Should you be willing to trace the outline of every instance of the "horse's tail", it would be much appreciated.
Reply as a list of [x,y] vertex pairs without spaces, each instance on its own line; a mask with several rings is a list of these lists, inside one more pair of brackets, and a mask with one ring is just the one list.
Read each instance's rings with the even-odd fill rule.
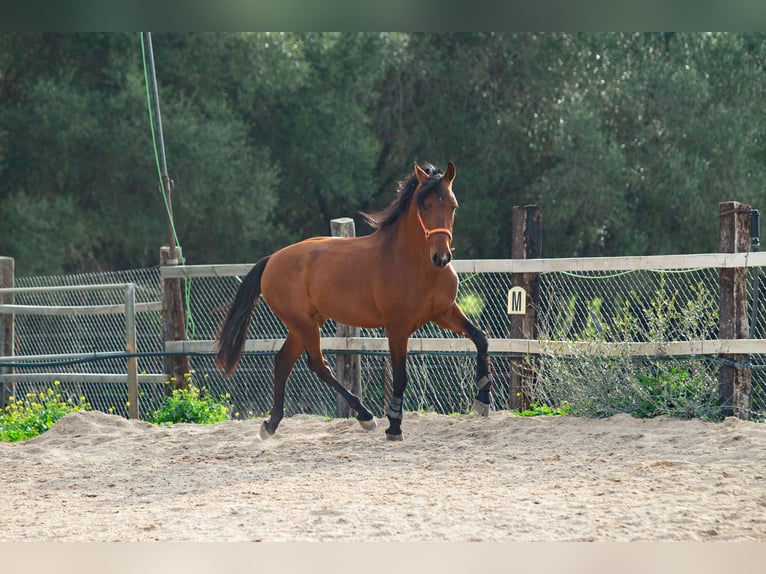
[[235,298],[228,311],[227,315],[220,326],[218,335],[216,339],[218,350],[215,360],[216,367],[224,371],[225,376],[231,375],[236,368],[240,360],[251,321],[252,314],[258,302],[261,291],[261,280],[263,272],[269,259],[268,255],[258,261],[245,277],[238,289]]

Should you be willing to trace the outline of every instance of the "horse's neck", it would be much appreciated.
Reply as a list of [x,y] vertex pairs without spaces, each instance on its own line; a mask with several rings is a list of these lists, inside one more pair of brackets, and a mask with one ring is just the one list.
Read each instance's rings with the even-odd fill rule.
[[428,244],[423,231],[417,221],[417,212],[410,209],[396,224],[392,231],[392,236],[393,248],[398,256],[403,260],[411,261],[411,265],[421,267],[425,270],[430,269],[431,265],[428,256]]

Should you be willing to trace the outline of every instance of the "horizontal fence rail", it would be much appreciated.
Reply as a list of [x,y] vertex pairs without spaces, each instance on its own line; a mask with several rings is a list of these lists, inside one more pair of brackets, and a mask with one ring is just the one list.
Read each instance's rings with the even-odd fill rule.
[[[654,271],[673,270],[684,270],[708,268],[750,268],[766,266],[766,252],[749,252],[747,253],[721,253],[678,255],[573,258],[525,259],[503,259],[453,260],[451,264],[458,273],[522,273],[635,271],[640,270]],[[222,264],[211,265],[165,266],[160,271],[163,278],[186,278],[237,277],[246,275],[252,268],[254,264]]]
[[[489,339],[488,352],[492,355],[504,355],[523,356],[540,354],[566,356],[594,355],[623,355],[641,357],[662,355],[667,356],[738,354],[755,354],[765,352],[766,339],[720,339],[712,340],[653,342],[572,342],[518,339]],[[322,350],[333,353],[387,354],[389,350],[387,338],[365,337],[322,337]],[[408,342],[408,354],[474,354],[477,350],[469,339],[411,338]],[[207,340],[191,341],[170,341],[165,344],[166,352],[176,354],[213,354],[218,352],[214,342]],[[286,339],[250,339],[245,342],[244,353],[277,354]]]
[[[36,373],[14,373],[2,375],[2,378],[8,381],[14,381],[51,383],[51,381],[84,383],[95,384],[125,384],[129,383],[127,374],[101,373],[67,373],[45,372],[40,372]],[[163,374],[159,374],[137,373],[137,383],[159,384],[163,384],[167,381],[167,376]]]

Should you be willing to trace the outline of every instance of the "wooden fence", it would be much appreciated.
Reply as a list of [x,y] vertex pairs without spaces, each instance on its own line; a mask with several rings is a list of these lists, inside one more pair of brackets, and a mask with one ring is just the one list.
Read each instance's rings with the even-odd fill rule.
[[[489,339],[489,353],[495,355],[508,355],[519,362],[525,356],[544,354],[592,353],[649,356],[660,354],[664,356],[719,356],[725,359],[719,373],[719,392],[721,403],[728,406],[724,413],[749,418],[751,397],[751,373],[744,360],[749,355],[766,353],[766,340],[750,338],[747,309],[746,270],[766,266],[766,253],[750,252],[749,206],[727,201],[719,206],[720,232],[719,252],[707,254],[563,259],[539,258],[539,207],[514,208],[514,242],[523,246],[514,250],[514,259],[492,260],[455,260],[452,264],[458,273],[509,274],[513,286],[521,286],[527,294],[522,321],[512,322],[507,337],[495,337]],[[720,326],[718,340],[664,341],[660,350],[656,343],[563,344],[559,341],[542,341],[535,331],[535,321],[528,320],[539,307],[535,287],[536,280],[542,273],[563,272],[700,269],[714,268],[719,270],[720,284],[719,310]],[[215,350],[213,340],[173,340],[173,322],[178,320],[170,311],[172,300],[171,286],[182,279],[245,276],[253,264],[203,265],[180,266],[164,260],[159,272],[166,294],[155,304],[165,315],[164,351],[170,355],[213,354]],[[322,338],[325,351],[341,356],[362,353],[388,353],[387,339],[377,337],[362,337],[353,332]],[[413,353],[471,353],[475,350],[470,340],[450,338],[410,338],[408,349]],[[0,292],[0,317],[0,338],[8,339],[14,312],[18,312],[7,299],[12,293],[6,267],[5,278],[0,268],[0,277],[7,285]],[[276,353],[284,343],[281,337],[246,341],[245,353]],[[350,388],[358,387],[358,369],[348,368],[342,374],[342,381]],[[525,384],[523,377],[510,392],[510,404]],[[167,378],[175,374],[173,362],[167,362],[166,373],[152,376]],[[6,359],[13,353],[5,351]],[[129,342],[125,348],[130,353]]]
[[[136,285],[132,283],[119,284],[97,284],[43,287],[0,287],[0,330],[4,334],[0,339],[0,363],[21,361],[31,365],[37,362],[98,359],[103,357],[106,353],[77,353],[16,356],[14,352],[14,316],[19,315],[68,316],[125,314],[125,339],[124,356],[126,363],[126,374],[102,373],[19,373],[3,366],[2,380],[3,384],[3,406],[10,393],[8,387],[17,381],[43,381],[75,379],[79,381],[91,380],[104,383],[111,382],[126,383],[128,388],[128,410],[130,418],[138,418],[139,404],[136,332],[136,312],[158,311],[162,308],[159,302],[136,303]],[[124,295],[124,304],[78,306],[70,305],[47,306],[33,305],[18,305],[13,302],[13,296],[19,294],[96,291],[122,291]],[[164,382],[166,376],[141,374],[142,382]],[[8,269],[8,262],[3,263]]]
[[[714,268],[722,270],[738,270],[766,266],[766,253],[709,254],[636,257],[523,260],[454,260],[453,265],[457,273],[488,273],[531,274],[551,272],[578,272],[600,270],[616,271],[640,269],[648,270]],[[650,356],[660,353],[665,356],[712,355],[739,358],[743,355],[766,353],[766,340],[734,337],[709,340],[664,342],[660,352],[656,343],[569,343],[565,350],[560,342],[526,338],[489,338],[489,354],[522,356],[529,355],[570,353],[574,350],[579,354],[612,352],[619,355]],[[164,278],[197,279],[211,277],[244,276],[251,269],[250,263],[224,265],[167,266],[161,269]],[[322,348],[329,353],[388,353],[388,346],[386,338],[351,336],[347,337],[323,337]],[[470,340],[447,338],[410,338],[407,349],[414,353],[427,353],[474,352],[475,348]],[[164,348],[168,353],[214,353],[214,342],[210,340],[167,341]],[[269,339],[248,340],[245,345],[245,353],[277,353],[285,339],[273,338]],[[738,414],[746,412],[748,400],[745,388],[736,410]],[[736,379],[736,385],[743,385],[743,375]],[[729,319],[722,315],[722,322]],[[734,371],[746,371],[737,367]],[[535,304],[530,298],[528,305]]]

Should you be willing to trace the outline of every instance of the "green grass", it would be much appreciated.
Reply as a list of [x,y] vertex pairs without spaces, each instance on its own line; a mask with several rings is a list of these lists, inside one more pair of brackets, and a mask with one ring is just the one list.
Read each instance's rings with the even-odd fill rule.
[[564,401],[559,407],[549,407],[549,406],[537,403],[532,403],[528,409],[517,412],[519,416],[528,417],[565,415],[570,414],[572,409],[568,402]]

